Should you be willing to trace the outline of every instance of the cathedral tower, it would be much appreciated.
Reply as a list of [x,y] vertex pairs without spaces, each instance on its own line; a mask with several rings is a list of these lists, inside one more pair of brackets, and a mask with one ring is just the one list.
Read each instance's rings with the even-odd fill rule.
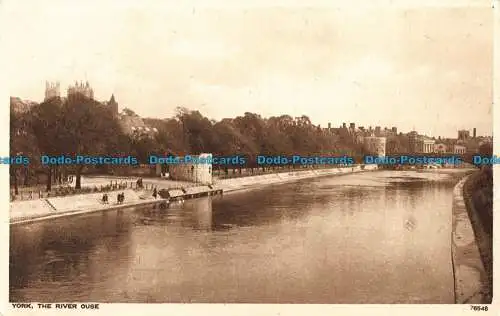
[[45,100],[47,100],[56,97],[60,97],[60,83],[58,82],[50,82],[46,81],[45,96]]

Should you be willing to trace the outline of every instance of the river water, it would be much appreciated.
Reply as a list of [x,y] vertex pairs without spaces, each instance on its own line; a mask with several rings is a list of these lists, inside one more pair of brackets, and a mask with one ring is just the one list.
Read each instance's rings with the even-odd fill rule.
[[253,303],[453,303],[453,279],[450,250],[452,190],[461,174],[378,171],[364,173],[313,179],[227,194],[222,197],[207,197],[172,205],[166,210],[155,210],[151,207],[91,214],[11,227],[10,252],[10,301],[49,302],[70,301],[160,303],[174,302]]

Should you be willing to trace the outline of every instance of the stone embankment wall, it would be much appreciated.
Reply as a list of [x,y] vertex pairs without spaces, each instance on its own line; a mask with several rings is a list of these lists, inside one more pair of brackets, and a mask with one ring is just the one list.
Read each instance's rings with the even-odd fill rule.
[[357,166],[340,168],[323,169],[291,172],[287,173],[279,173],[263,175],[220,180],[214,184],[215,186],[224,190],[224,192],[229,192],[251,188],[268,184],[275,184],[323,176],[337,175],[365,171],[376,170],[378,165],[369,165],[361,166]]
[[468,194],[464,194],[464,187],[471,176],[466,176],[454,187],[452,218],[452,260],[454,273],[455,289],[455,302],[461,304],[480,304],[491,303],[492,295],[491,281],[485,268],[484,260],[481,255],[481,249],[485,249],[489,246],[484,244],[484,231],[478,223],[477,213],[472,203]]

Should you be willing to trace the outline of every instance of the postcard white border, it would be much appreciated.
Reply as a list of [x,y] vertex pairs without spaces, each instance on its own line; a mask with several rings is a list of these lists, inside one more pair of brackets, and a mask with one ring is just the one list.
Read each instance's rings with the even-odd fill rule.
[[[9,180],[8,166],[2,165],[0,169],[0,192],[4,205],[1,215],[0,241],[2,246],[0,267],[4,282],[0,290],[0,313],[4,315],[30,315],[39,314],[52,315],[57,313],[72,314],[136,315],[151,314],[179,316],[189,315],[250,316],[285,315],[424,315],[462,315],[481,314],[486,312],[472,312],[469,305],[366,305],[362,304],[344,305],[307,305],[299,304],[295,305],[283,304],[279,305],[255,304],[107,304],[100,303],[99,311],[39,309],[27,310],[14,310],[8,302],[9,222],[8,218],[9,202]],[[222,7],[227,8],[281,6],[299,7],[308,6],[334,7],[353,6],[387,7],[391,8],[404,6],[416,8],[431,7],[492,7],[495,1],[495,25],[494,100],[494,153],[500,153],[500,111],[497,106],[500,102],[500,61],[500,16],[499,12],[500,1],[467,0],[350,0],[342,1],[334,0],[286,1],[282,0],[274,1],[262,0],[246,1],[228,0],[198,1],[144,0],[140,1],[122,0],[113,1],[105,0],[81,0],[75,1],[75,6],[82,6],[83,9],[119,2],[124,6],[150,5],[169,6],[173,8],[188,7]],[[0,118],[4,137],[0,137],[1,156],[9,156],[9,107],[8,74],[1,72],[2,66],[9,62],[0,55]],[[3,32],[8,32],[9,27],[23,27],[19,26],[5,25],[3,17],[10,5],[28,6],[39,0],[2,0],[0,4],[0,54],[2,45],[1,38]],[[500,167],[495,165],[494,193],[495,213],[499,211],[497,205],[500,205],[500,185],[498,177],[500,173]],[[495,286],[493,302],[489,307],[487,314],[500,314],[498,294]],[[499,260],[495,260],[494,265],[494,284],[499,285]],[[495,233],[494,238],[494,252],[499,253],[500,233]],[[500,232],[500,216],[494,216],[494,232]],[[61,0],[44,0],[44,4],[61,2]]]

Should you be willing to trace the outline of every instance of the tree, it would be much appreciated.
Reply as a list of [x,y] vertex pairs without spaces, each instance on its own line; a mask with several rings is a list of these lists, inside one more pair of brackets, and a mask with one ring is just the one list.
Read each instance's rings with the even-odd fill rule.
[[[43,102],[31,111],[31,126],[36,139],[36,142],[41,153],[45,155],[54,156],[59,155],[64,145],[62,141],[63,131],[60,124],[62,103],[60,98],[52,98]],[[46,187],[47,191],[51,191],[52,181],[52,177],[55,166],[51,164],[46,166],[47,170],[47,185]]]
[[[23,152],[26,147],[26,143],[22,141],[25,139],[22,137],[23,131],[23,121],[20,114],[17,113],[11,109],[10,114],[10,157],[14,157]],[[15,195],[19,195],[18,188],[18,174],[17,176],[19,166],[12,164],[9,167],[9,171],[15,190]]]
[[[246,135],[236,128],[232,119],[225,119],[220,122],[216,123],[213,128],[216,141],[213,152],[218,155],[225,156],[241,155],[245,154],[250,161],[249,166],[253,169],[252,161],[255,161],[256,154],[258,153],[258,144],[248,135]],[[228,167],[226,164],[223,169],[227,174]],[[241,169],[241,166],[237,166]]]
[[210,152],[215,146],[215,138],[213,132],[213,127],[211,121],[205,117],[198,111],[187,111],[183,108],[180,109],[177,117],[181,123],[184,138],[189,144],[189,146],[193,153]]
[[182,122],[177,119],[174,118],[170,119],[164,120],[162,124],[158,127],[158,132],[155,138],[160,151],[165,152],[173,152],[178,154],[182,153],[186,153],[190,151],[190,147],[184,134],[183,129]]
[[140,116],[138,115],[132,110],[128,108],[125,108],[121,111],[125,114],[129,116]]
[[486,156],[491,157],[493,153],[493,147],[491,143],[484,143],[479,146],[478,151],[481,156]]
[[[76,95],[65,102],[61,110],[59,125],[61,130],[61,152],[74,157],[79,155],[92,156],[108,155],[115,151],[119,150],[119,146],[121,137],[121,130],[118,123],[111,112],[104,106],[98,102],[83,95]],[[81,189],[81,175],[84,165],[75,165],[76,177],[75,189]]]

